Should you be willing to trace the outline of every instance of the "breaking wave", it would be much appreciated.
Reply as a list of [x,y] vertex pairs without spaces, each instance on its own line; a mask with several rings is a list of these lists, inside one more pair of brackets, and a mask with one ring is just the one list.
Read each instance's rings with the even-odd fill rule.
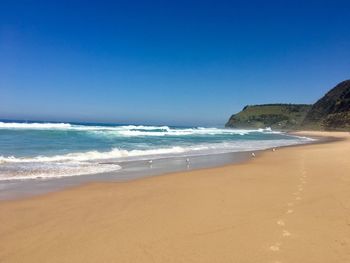
[[91,125],[64,123],[40,123],[0,122],[0,135],[4,133],[4,137],[0,137],[0,180],[30,179],[37,178],[50,178],[102,173],[120,170],[121,166],[116,164],[122,162],[165,158],[172,157],[190,156],[249,151],[308,142],[309,138],[290,136],[274,131],[269,128],[252,130],[198,127],[188,128],[161,126],[129,125]]
[[155,126],[133,125],[111,126],[76,125],[67,123],[18,123],[14,122],[8,123],[4,122],[0,122],[0,129],[27,130],[49,130],[84,131],[102,135],[109,135],[129,137],[140,136],[175,136],[198,135],[208,135],[231,134],[237,134],[242,135],[259,132],[270,133],[278,133],[280,132],[273,131],[269,128],[252,130],[234,129],[206,128],[202,127],[192,128],[171,128],[168,126]]
[[142,159],[146,159],[149,157],[175,156],[181,154],[188,153],[189,155],[221,153],[230,152],[240,152],[254,150],[259,150],[282,146],[304,143],[311,140],[308,138],[301,138],[301,137],[294,140],[268,140],[254,141],[254,145],[249,141],[226,142],[222,143],[203,144],[192,146],[182,147],[178,146],[163,148],[143,150],[126,150],[115,148],[109,151],[92,151],[72,153],[62,155],[46,156],[40,156],[25,158],[20,158],[12,156],[7,157],[3,156],[0,156],[0,163],[24,163],[47,162],[70,162],[74,161],[78,162],[97,161],[108,160],[123,161],[121,160],[140,159],[139,157],[147,157]]

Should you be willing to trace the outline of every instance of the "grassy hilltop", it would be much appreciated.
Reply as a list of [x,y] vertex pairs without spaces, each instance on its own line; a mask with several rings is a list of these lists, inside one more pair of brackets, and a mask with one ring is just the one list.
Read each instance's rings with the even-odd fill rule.
[[350,130],[350,80],[347,80],[340,83],[314,104],[313,105],[299,104],[268,104],[247,106],[240,112],[231,116],[229,120],[226,124],[226,127],[237,128],[247,128],[249,129],[270,127],[274,129],[283,130],[309,129],[316,130]]
[[296,129],[300,126],[309,110],[311,109],[311,105],[299,104],[265,104],[263,105],[252,105],[247,106],[240,112],[236,114],[232,115],[228,122],[226,123],[226,127],[237,128],[261,128],[270,127],[274,129],[284,129],[282,130]]

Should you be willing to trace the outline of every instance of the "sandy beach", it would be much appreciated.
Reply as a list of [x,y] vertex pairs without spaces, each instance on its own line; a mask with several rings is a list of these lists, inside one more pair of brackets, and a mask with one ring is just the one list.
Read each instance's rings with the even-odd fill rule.
[[96,183],[26,199],[0,202],[0,262],[187,262],[318,262],[350,262],[350,133],[305,132],[300,134],[337,137],[343,139],[335,142],[283,148],[276,151],[267,151],[245,163],[153,177],[122,183]]

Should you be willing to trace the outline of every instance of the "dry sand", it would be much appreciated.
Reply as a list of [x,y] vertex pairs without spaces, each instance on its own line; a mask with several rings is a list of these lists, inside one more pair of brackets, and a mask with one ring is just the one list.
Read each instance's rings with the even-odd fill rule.
[[96,183],[42,196],[21,200],[0,202],[0,262],[167,262],[281,262],[313,262],[321,263],[350,262],[350,135],[346,133],[312,133],[318,135],[345,138],[337,142],[279,149],[275,152],[269,151],[252,160],[242,164],[148,178],[124,183]]

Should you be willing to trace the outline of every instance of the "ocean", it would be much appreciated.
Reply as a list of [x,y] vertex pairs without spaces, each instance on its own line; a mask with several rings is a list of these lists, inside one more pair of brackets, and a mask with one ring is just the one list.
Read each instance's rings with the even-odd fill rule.
[[28,180],[58,178],[108,173],[118,174],[130,162],[141,161],[151,165],[159,160],[173,158],[183,158],[189,163],[193,157],[260,150],[282,146],[307,143],[313,139],[301,137],[271,130],[270,128],[253,130],[231,129],[212,127],[184,127],[162,126],[102,124],[76,123],[34,122],[1,121],[0,126],[0,181]]

